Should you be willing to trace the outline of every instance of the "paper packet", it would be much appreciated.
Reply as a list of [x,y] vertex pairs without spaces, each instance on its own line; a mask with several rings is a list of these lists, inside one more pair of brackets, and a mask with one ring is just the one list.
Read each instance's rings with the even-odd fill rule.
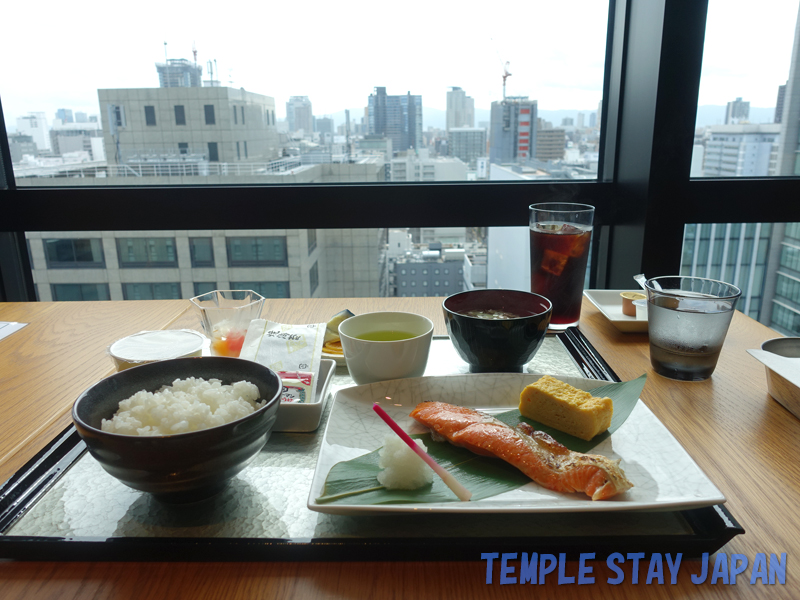
[[311,372],[311,381],[304,382],[309,392],[305,399],[305,403],[313,403],[317,377],[319,373],[326,323],[294,325],[282,324],[263,319],[255,319],[250,322],[240,355],[241,358],[257,362],[277,372]]

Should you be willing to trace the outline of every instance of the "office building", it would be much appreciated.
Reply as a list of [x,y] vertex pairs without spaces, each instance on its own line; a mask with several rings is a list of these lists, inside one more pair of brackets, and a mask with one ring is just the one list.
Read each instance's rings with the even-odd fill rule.
[[391,139],[394,152],[399,153],[405,152],[411,149],[419,149],[423,148],[422,127],[422,101],[421,96],[408,93],[404,95],[387,95],[385,87],[376,87],[374,93],[368,97],[368,134],[380,134]]
[[37,295],[40,301],[151,299],[185,299],[216,289],[251,289],[268,298],[311,297],[367,297],[379,295],[379,242],[382,232],[378,229],[299,229],[295,230],[177,231],[27,232]]
[[795,35],[790,64],[789,77],[786,84],[781,124],[781,136],[776,175],[785,176],[800,175],[800,17],[795,28]]
[[500,102],[493,102],[491,108],[491,124],[489,144],[489,153],[490,161],[497,164],[508,163],[527,163],[534,154],[536,143],[537,101],[529,100],[527,96],[509,97]]
[[708,127],[710,136],[706,142],[703,172],[703,177],[741,177],[770,176],[775,174],[781,130],[781,124],[733,124],[712,126]]
[[321,117],[317,118],[315,117],[313,121],[314,122],[313,129],[314,130],[309,130],[309,134],[312,131],[321,134],[328,134],[332,136],[334,132],[334,122],[332,118],[328,117]]
[[486,129],[470,127],[457,127],[449,130],[448,135],[449,137],[447,147],[450,156],[458,158],[468,165],[473,170],[477,168],[477,159],[487,155],[487,134]]
[[465,127],[470,128],[474,127],[474,99],[466,94],[460,87],[453,87],[447,93],[446,118],[446,128],[448,131],[452,129]]
[[36,144],[33,140],[32,136],[21,133],[8,134],[9,145],[12,163],[18,163],[22,161],[22,157],[26,155],[33,157],[38,156],[38,149]]
[[289,127],[289,132],[292,133],[302,130],[305,134],[309,135],[315,131],[314,126],[314,119],[312,109],[312,104],[307,96],[292,96],[286,103],[286,108],[287,120]]
[[779,86],[778,92],[776,100],[776,104],[773,123],[782,123],[782,118],[784,106],[786,89],[786,84],[783,85]]
[[171,87],[138,89],[100,89],[98,94],[107,159],[110,164],[167,164],[174,161],[208,163],[261,162],[279,158],[280,154],[275,115],[275,103],[272,97],[227,87]]
[[202,67],[185,59],[169,59],[164,63],[156,63],[156,66],[159,78],[159,87],[164,88],[189,87],[202,87]]
[[75,122],[73,116],[73,111],[69,109],[62,108],[57,110],[55,114],[57,120],[60,120],[63,124]]
[[443,157],[431,158],[427,155],[427,151],[422,151],[419,156],[413,153],[407,153],[406,155],[397,157],[391,160],[391,182],[402,182],[421,181],[425,182],[442,181],[467,181],[467,164],[458,158]]
[[92,161],[101,161],[106,160],[103,138],[103,133],[100,129],[100,123],[73,123],[56,124],[50,131],[52,153],[58,156],[63,156],[69,153],[86,151]]
[[535,153],[534,155],[537,160],[544,161],[564,160],[566,144],[566,133],[564,129],[560,128],[548,128],[546,129],[538,129],[536,133]]
[[39,151],[50,151],[51,145],[49,132],[51,127],[49,125],[44,112],[30,112],[25,116],[17,118],[16,125],[17,133],[31,136]]
[[725,124],[735,124],[749,121],[749,114],[750,102],[744,102],[740,96],[734,101],[727,103],[725,120]]

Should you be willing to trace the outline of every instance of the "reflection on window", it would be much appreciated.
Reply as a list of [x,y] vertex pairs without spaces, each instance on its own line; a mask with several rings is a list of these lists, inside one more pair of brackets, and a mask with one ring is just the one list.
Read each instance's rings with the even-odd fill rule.
[[202,237],[198,238],[189,238],[192,267],[214,267],[214,257],[212,239],[211,237]]
[[286,236],[280,237],[231,237],[226,239],[228,254],[228,263],[230,267],[241,266],[288,266],[287,255]]
[[47,239],[43,240],[47,264],[47,268],[104,268],[105,264],[102,246],[102,240],[98,238],[91,238],[87,239]]
[[214,291],[217,289],[216,283],[212,282],[195,282],[193,285],[194,295],[197,296]]
[[123,296],[125,300],[143,300],[166,299],[181,299],[180,287],[180,283],[122,283]]
[[51,290],[53,301],[79,301],[102,300],[109,300],[110,296],[108,284],[51,284]]
[[231,282],[231,288],[239,290],[251,290],[267,298],[289,298],[289,282]]
[[117,245],[120,267],[125,268],[160,267],[178,267],[174,238],[117,238]]

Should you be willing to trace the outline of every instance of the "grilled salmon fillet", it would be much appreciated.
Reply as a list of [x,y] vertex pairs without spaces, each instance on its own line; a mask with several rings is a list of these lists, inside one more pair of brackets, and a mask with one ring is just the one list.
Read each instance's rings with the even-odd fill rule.
[[625,492],[633,486],[619,466],[619,460],[613,460],[603,456],[574,452],[559,443],[546,433],[534,430],[529,424],[521,423],[517,428],[513,428],[490,416],[471,409],[440,402],[422,402],[409,415],[419,423],[431,429],[435,437],[443,437],[455,445],[466,448],[480,455],[498,457],[519,469],[538,484],[548,489],[560,492],[584,492],[593,500],[604,500]]

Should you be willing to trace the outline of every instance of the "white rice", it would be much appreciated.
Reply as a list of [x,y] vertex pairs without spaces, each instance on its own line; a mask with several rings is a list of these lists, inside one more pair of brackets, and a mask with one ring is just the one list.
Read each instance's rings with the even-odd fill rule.
[[[398,435],[391,435],[386,437],[383,448],[379,452],[379,467],[385,469],[376,476],[380,484],[389,489],[415,489],[432,483],[434,473],[430,466],[423,461]],[[426,446],[419,440],[414,440],[423,450],[427,450]]]
[[258,402],[259,396],[258,386],[246,381],[240,381],[230,385],[222,385],[219,379],[190,378],[176,379],[170,387],[166,385],[154,393],[143,390],[120,402],[118,412],[109,420],[103,418],[101,426],[103,431],[127,435],[158,436],[197,431],[222,425],[247,416],[262,406],[264,402]]

